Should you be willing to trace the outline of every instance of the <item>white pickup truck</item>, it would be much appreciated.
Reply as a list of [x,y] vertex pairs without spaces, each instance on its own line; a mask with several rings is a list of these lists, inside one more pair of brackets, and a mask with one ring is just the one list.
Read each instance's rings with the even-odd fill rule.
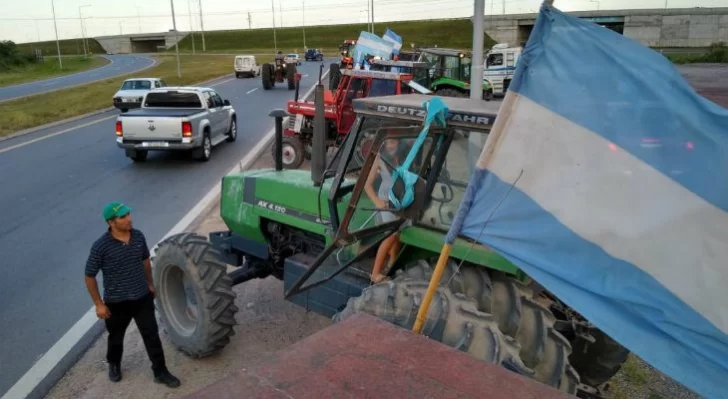
[[126,151],[126,156],[137,162],[145,161],[149,151],[190,151],[195,159],[205,161],[210,159],[213,147],[224,141],[233,142],[237,137],[236,113],[228,100],[223,100],[213,89],[201,87],[166,87],[149,91],[144,97],[140,109],[130,111],[117,117],[116,124],[117,145]]

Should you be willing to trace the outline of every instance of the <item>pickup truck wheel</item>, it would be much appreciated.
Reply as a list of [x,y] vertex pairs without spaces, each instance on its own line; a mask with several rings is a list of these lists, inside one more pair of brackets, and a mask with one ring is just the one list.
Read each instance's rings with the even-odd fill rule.
[[231,121],[227,139],[228,142],[232,142],[236,141],[237,137],[237,128],[236,119],[233,118]]
[[197,160],[203,162],[207,162],[211,157],[212,145],[210,137],[208,132],[206,132],[204,137],[202,146],[194,151],[193,157]]

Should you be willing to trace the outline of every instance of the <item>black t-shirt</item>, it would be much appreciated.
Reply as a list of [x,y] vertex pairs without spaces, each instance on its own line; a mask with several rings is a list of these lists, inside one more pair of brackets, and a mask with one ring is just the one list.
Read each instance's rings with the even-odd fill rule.
[[139,299],[149,293],[144,266],[144,261],[150,256],[145,237],[139,230],[132,229],[130,240],[128,244],[114,238],[108,231],[93,244],[85,268],[85,276],[94,277],[101,271],[103,276],[104,302],[111,303]]

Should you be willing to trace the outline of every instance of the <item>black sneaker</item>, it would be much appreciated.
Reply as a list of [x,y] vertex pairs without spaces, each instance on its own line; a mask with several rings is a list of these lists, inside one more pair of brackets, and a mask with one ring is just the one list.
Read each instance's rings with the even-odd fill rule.
[[180,380],[166,370],[161,372],[160,372],[155,375],[154,380],[157,383],[165,384],[167,386],[171,388],[175,388],[180,386]]
[[113,382],[118,382],[122,379],[121,378],[120,364],[116,363],[109,363],[109,379]]

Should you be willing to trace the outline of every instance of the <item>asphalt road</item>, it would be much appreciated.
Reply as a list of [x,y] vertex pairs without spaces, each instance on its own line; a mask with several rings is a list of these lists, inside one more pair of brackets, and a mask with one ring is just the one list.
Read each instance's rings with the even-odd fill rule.
[[[235,143],[224,142],[214,149],[209,163],[198,163],[182,153],[150,153],[147,162],[135,165],[115,144],[114,128],[116,111],[110,112],[43,131],[0,142],[0,253],[2,257],[0,264],[0,320],[4,321],[0,334],[0,394],[5,393],[92,305],[83,282],[83,271],[90,245],[107,230],[100,214],[104,203],[119,199],[133,208],[134,225],[145,233],[150,249],[272,128],[272,119],[266,115],[275,108],[285,109],[286,100],[293,98],[293,92],[281,85],[269,91],[263,90],[260,79],[236,79],[227,77],[210,85],[225,99],[229,99],[237,111],[238,139]],[[303,74],[301,94],[316,83],[319,63],[303,63],[299,70]],[[72,130],[21,147],[17,145],[68,129]]]
[[51,90],[55,90],[129,73],[148,67],[153,64],[154,60],[148,56],[128,55],[104,55],[112,61],[101,67],[68,75],[16,85],[4,87],[0,87],[0,102],[9,100],[20,97],[42,93]]

